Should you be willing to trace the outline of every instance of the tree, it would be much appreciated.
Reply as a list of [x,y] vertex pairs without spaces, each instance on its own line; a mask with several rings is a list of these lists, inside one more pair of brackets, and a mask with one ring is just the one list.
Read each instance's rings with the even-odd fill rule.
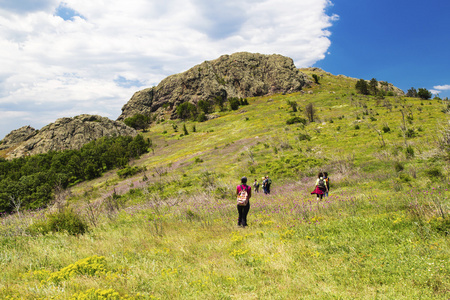
[[417,93],[419,97],[420,98],[426,100],[431,98],[432,97],[432,93],[425,88],[419,88]]
[[314,121],[316,117],[316,110],[313,104],[311,103],[310,103],[306,105],[305,110],[305,114],[309,122],[314,122]]
[[145,131],[149,126],[150,121],[150,117],[142,114],[137,114],[132,117],[128,118],[125,119],[124,122],[127,126],[131,127],[137,130],[142,129]]
[[370,94],[369,90],[369,86],[367,82],[363,79],[359,79],[361,80],[358,80],[355,86],[356,90],[360,93],[364,95],[368,95]]
[[237,98],[236,98],[232,97],[234,98],[229,98],[230,108],[233,110],[237,110],[239,108],[240,104],[240,100]]
[[197,115],[197,107],[193,104],[189,102],[184,102],[177,107],[176,112],[179,118],[184,119],[182,120],[191,119],[195,119],[195,118]]
[[413,87],[412,87],[409,89],[408,90],[406,94],[406,97],[418,97],[418,95],[417,90]]
[[210,102],[203,100],[201,100],[197,103],[199,108],[204,114],[209,114],[211,112],[212,106]]
[[378,91],[378,81],[374,78],[372,78],[369,83],[369,89],[371,94],[373,95],[377,95]]
[[317,74],[313,74],[312,76],[316,84],[319,84],[319,76]]
[[293,112],[297,112],[299,110],[297,109],[298,105],[297,102],[293,101],[287,100],[287,104],[290,106],[291,106]]

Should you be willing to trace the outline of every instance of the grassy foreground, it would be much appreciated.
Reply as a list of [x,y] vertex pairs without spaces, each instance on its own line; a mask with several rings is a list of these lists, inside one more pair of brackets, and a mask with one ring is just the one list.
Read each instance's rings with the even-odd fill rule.
[[[25,212],[2,218],[0,245],[0,299],[361,299],[450,299],[450,263],[449,169],[447,159],[438,152],[439,130],[448,120],[437,100],[362,97],[354,94],[354,80],[317,71],[322,83],[302,93],[250,99],[250,105],[233,112],[219,112],[218,118],[204,123],[185,122],[189,135],[173,130],[176,123],[180,129],[183,123],[166,121],[154,126],[146,134],[157,146],[154,152],[134,162],[135,166],[143,167],[147,170],[124,180],[111,171],[98,179],[75,186],[58,206],[71,207],[89,223],[89,232],[76,236],[62,232],[43,234],[30,233],[30,228],[47,218],[51,209],[35,212]],[[241,177],[246,174],[250,182],[268,173],[274,181],[271,195],[253,194],[247,229],[236,227],[237,213],[233,192]],[[316,173],[325,169],[331,174],[332,186],[330,197],[318,202],[310,194]],[[296,116],[304,118],[304,107],[313,102],[318,118],[312,123],[287,125],[285,121]],[[286,101],[297,101],[301,110],[293,113]]]
[[[163,206],[149,202],[129,207],[116,214],[111,221],[105,221],[87,234],[77,237],[61,234],[32,237],[28,236],[2,238],[0,298],[57,299],[231,299],[235,298],[256,299],[447,299],[450,294],[449,242],[445,230],[448,226],[448,215],[444,224],[440,208],[448,201],[448,192],[444,189],[428,191],[412,190],[394,196],[376,191],[368,191],[366,195],[335,192],[323,201],[318,202],[307,195],[310,188],[300,182],[277,187],[272,195],[256,194],[251,201],[250,226],[245,229],[236,227],[236,208],[230,200],[211,200],[210,194],[201,194],[175,206]],[[15,226],[24,221],[16,219]]]

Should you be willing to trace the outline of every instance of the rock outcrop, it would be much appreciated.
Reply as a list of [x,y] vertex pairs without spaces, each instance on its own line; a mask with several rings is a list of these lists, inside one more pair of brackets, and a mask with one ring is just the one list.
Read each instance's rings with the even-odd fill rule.
[[29,139],[35,135],[37,131],[33,128],[29,126],[24,126],[20,128],[12,131],[7,135],[4,138],[1,142],[0,146],[0,150],[3,150],[12,147]]
[[[45,153],[49,151],[57,151],[69,149],[79,149],[85,144],[89,142],[105,136],[111,136],[128,135],[135,136],[137,133],[135,129],[127,126],[121,122],[111,120],[105,117],[84,114],[71,118],[61,118],[50,124],[45,126],[38,131],[31,128],[24,131],[24,127],[15,131],[27,132],[31,133],[27,138],[25,134],[17,135],[13,130],[3,141],[3,146],[8,145],[19,145],[15,149],[9,152],[7,157],[12,158],[36,154]],[[13,140],[12,136],[19,136]],[[4,142],[7,137],[8,144]]]
[[396,87],[391,83],[390,83],[383,81],[379,81],[378,84],[378,89],[383,90],[386,92],[391,92],[396,96],[405,96],[405,95],[404,91],[397,87]]
[[224,99],[231,97],[243,98],[247,97],[260,96],[277,93],[287,93],[298,92],[306,85],[311,83],[307,76],[298,70],[295,66],[292,59],[281,55],[266,55],[242,52],[229,55],[224,55],[215,60],[204,62],[182,73],[170,76],[161,81],[156,87],[146,89],[136,92],[124,106],[118,120],[124,120],[137,114],[144,114],[148,115],[155,112],[159,115],[170,114],[172,118],[176,117],[175,112],[178,105],[188,101],[194,104],[201,100],[212,101],[219,95]]

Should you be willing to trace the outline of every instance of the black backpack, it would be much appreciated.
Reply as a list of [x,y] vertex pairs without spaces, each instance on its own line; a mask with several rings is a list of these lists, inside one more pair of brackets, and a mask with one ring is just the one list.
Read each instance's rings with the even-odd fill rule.
[[318,187],[321,189],[326,189],[325,182],[326,181],[322,178],[319,179]]

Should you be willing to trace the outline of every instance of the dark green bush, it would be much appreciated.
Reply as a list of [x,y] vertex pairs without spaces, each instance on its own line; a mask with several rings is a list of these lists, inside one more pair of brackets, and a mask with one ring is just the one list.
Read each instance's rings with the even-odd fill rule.
[[67,208],[60,211],[54,213],[48,214],[44,220],[38,221],[29,226],[27,230],[29,234],[35,235],[37,234],[41,234],[45,235],[51,232],[55,233],[58,232],[66,232],[71,235],[76,235],[83,234],[88,231],[88,226],[84,219],[79,215],[72,210]]
[[413,158],[415,154],[414,152],[414,148],[413,150],[412,146],[408,146],[405,151],[406,157],[409,158]]
[[245,106],[245,105],[249,105],[249,103],[247,99],[245,98],[241,98],[240,101],[240,105]]
[[185,102],[181,104],[176,108],[176,112],[178,116],[178,117],[184,120],[190,119],[193,120],[197,118],[198,112],[197,107],[193,104],[189,102]]
[[407,130],[405,134],[407,136],[405,137],[411,138],[416,137],[416,131],[415,133],[414,129],[411,129],[411,128]]
[[128,126],[138,130],[140,129],[144,129],[148,128],[151,120],[150,117],[142,114],[137,114],[132,117],[124,119],[124,123]]
[[297,123],[302,123],[300,124],[306,125],[307,121],[306,119],[298,117],[298,116],[291,118],[286,121],[286,124],[289,125]]
[[319,76],[317,74],[313,74],[312,76],[316,84],[319,84]]
[[208,120],[207,115],[206,117],[205,113],[200,113],[197,117],[197,121],[199,122],[203,122]]
[[117,171],[117,175],[121,178],[125,178],[130,177],[144,170],[142,169],[144,168],[136,167],[138,166],[130,167],[132,166],[128,166],[124,168]]
[[412,180],[411,176],[405,173],[400,173],[399,176],[399,180],[402,182],[410,182]]
[[394,168],[396,172],[400,172],[404,170],[404,167],[402,163],[401,162],[397,162],[394,164]]
[[301,134],[303,133],[299,134],[298,139],[301,141],[306,140],[310,141],[311,139],[311,138],[309,135],[305,134]]
[[230,108],[233,110],[237,110],[239,108],[240,104],[240,100],[237,98],[230,98],[229,100]]
[[438,167],[433,167],[425,171],[428,177],[433,178],[439,178],[443,176],[442,172],[441,171]]

